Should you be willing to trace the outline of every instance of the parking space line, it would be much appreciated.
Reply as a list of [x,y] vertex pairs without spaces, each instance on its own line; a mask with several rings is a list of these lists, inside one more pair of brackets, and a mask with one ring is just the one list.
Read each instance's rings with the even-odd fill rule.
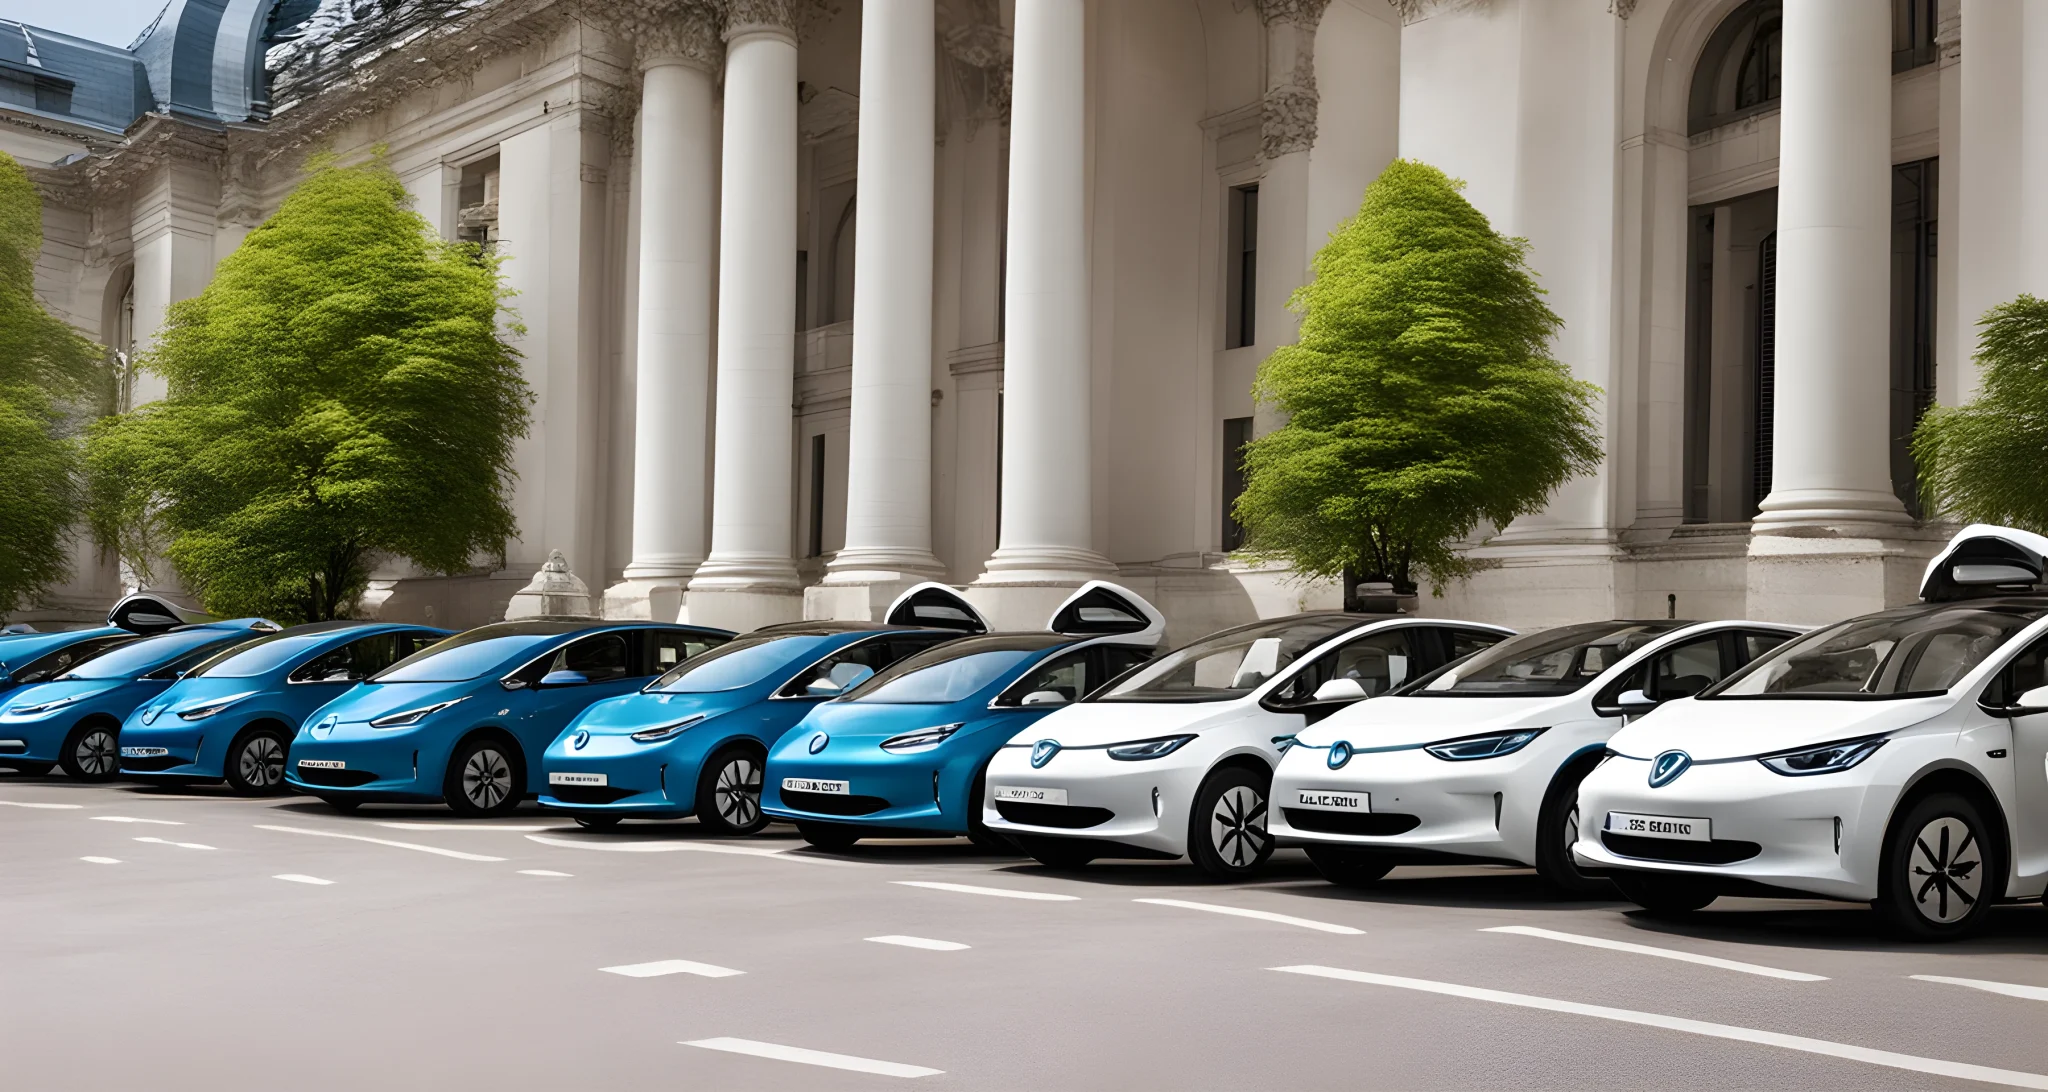
[[78,859],[84,862],[99,864],[117,864],[122,862],[118,859],[101,856],[84,856]]
[[213,846],[196,843],[174,841],[151,836],[135,837],[134,840],[138,842],[175,846],[182,848],[202,850],[215,850]]
[[1787,970],[1676,950],[1590,936],[1561,932],[1532,926],[1513,925],[1481,929],[1486,932],[1527,936],[1714,967],[1721,969],[1797,982],[1818,982],[1829,980],[1824,976]]
[[89,817],[94,820],[127,823],[137,823],[159,825],[187,825],[180,821],[123,816],[104,815]]
[[10,806],[35,809],[68,810],[75,810],[83,808],[83,805],[64,803],[49,803],[0,800],[0,806]]
[[1914,980],[1959,986],[2025,999],[2048,1001],[2048,987],[2033,986],[1957,977],[1926,975],[1910,975]]
[[968,950],[971,946],[963,943],[901,935],[884,935],[864,938],[866,941],[884,944],[936,951],[947,951]]
[[677,959],[672,959],[645,963],[598,968],[603,972],[634,978],[656,977],[682,973],[714,978],[738,976],[746,973],[739,970],[703,963]]
[[572,874],[558,871],[543,869],[519,869],[519,874],[532,876],[562,878],[571,878]]
[[1265,911],[1174,899],[1152,898],[1135,898],[1133,902],[1195,910],[1272,922],[1331,933],[1349,935],[1363,935],[1365,931],[1353,927]]
[[698,852],[736,855],[837,867],[865,867],[862,863],[824,858],[794,855],[790,850],[722,845],[718,844],[668,841],[626,841],[609,843],[586,840],[556,838],[527,833],[526,839],[541,844],[572,849],[631,853]]
[[503,862],[507,858],[476,854],[411,843],[336,832],[286,826],[256,824],[257,829],[350,840],[428,853],[463,860],[482,862]]
[[680,1042],[684,1045],[757,1057],[902,1078],[915,1078],[943,1074],[943,1070],[729,1037]]
[[467,832],[472,831],[533,832],[574,829],[573,825],[563,824],[481,824],[456,821],[444,823],[390,821],[378,821],[374,825],[385,828],[401,830]]
[[1065,894],[980,886],[931,881],[899,881],[890,881],[899,885],[960,893],[1043,901],[1079,901],[1079,897]]
[[279,874],[271,877],[278,880],[313,885],[333,885],[335,881],[303,874]]
[[1923,1057],[1750,1028],[1461,985],[1315,965],[1273,967],[1274,971],[1418,991],[1519,1007],[1591,1017],[1721,1039],[1751,1043],[1938,1076],[2048,1091],[2048,1075],[2003,1069]]

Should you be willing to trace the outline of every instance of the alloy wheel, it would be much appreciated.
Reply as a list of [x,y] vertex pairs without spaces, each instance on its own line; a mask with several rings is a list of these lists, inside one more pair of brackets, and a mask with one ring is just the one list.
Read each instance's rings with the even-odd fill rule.
[[1269,838],[1264,826],[1266,804],[1262,795],[1250,786],[1238,785],[1228,789],[1218,798],[1211,822],[1211,837],[1218,856],[1233,868],[1245,868],[1257,862]]
[[118,745],[114,735],[103,729],[93,729],[80,738],[75,751],[75,759],[79,768],[89,775],[96,777],[112,775],[118,767]]
[[257,735],[242,748],[237,765],[239,776],[244,783],[255,788],[271,788],[283,780],[286,755],[283,746],[271,735]]
[[1920,915],[1930,921],[1944,924],[1961,920],[1979,900],[1984,882],[1983,857],[1974,830],[1954,816],[1941,816],[1927,823],[1916,836],[1909,858],[1915,907]]
[[486,810],[494,808],[507,798],[511,791],[511,768],[505,756],[495,748],[484,747],[472,752],[464,764],[462,772],[462,789],[467,800],[477,808]]
[[748,756],[739,756],[726,763],[717,774],[714,790],[714,797],[719,815],[723,821],[735,828],[745,828],[755,823],[760,818],[760,797],[762,786],[761,768]]

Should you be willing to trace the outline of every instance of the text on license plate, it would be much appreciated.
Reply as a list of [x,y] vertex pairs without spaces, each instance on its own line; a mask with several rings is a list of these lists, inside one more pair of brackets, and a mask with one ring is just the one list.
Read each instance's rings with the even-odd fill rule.
[[608,775],[599,773],[549,772],[549,782],[552,785],[585,786],[608,786]]
[[823,780],[791,777],[782,779],[781,788],[785,791],[792,791],[844,795],[850,794],[850,783],[843,780]]
[[169,752],[167,748],[161,747],[149,747],[138,746],[134,747],[122,747],[120,752],[122,757],[137,758],[166,756]]
[[340,760],[302,759],[296,764],[303,769],[320,769],[339,770],[347,768],[345,762]]
[[1708,818],[1659,816],[1616,812],[1609,812],[1605,830],[1617,834],[1702,842],[1711,841],[1711,824]]
[[1068,801],[1067,789],[1059,788],[1028,787],[1012,786],[995,786],[993,790],[993,798],[998,801],[1024,802],[1057,805],[1066,805]]
[[1314,809],[1370,812],[1370,794],[1359,792],[1333,792],[1296,790],[1294,806]]

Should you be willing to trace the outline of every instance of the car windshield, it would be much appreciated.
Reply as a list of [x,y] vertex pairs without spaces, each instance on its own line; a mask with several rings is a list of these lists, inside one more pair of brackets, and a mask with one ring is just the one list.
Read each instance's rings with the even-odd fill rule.
[[1475,654],[1430,678],[1402,691],[1408,696],[1476,696],[1535,697],[1558,696],[1574,693],[1621,660],[1658,637],[1691,623],[1673,620],[1652,622],[1612,621],[1557,627],[1511,638]]
[[1116,702],[1200,702],[1229,700],[1245,696],[1291,664],[1295,659],[1337,634],[1363,623],[1367,618],[1319,615],[1258,623],[1218,633],[1166,655],[1089,700]]
[[125,633],[92,638],[71,643],[10,669],[4,664],[0,664],[0,682],[11,676],[15,683],[25,685],[55,678],[83,663],[112,649],[140,639],[137,635]]
[[1723,682],[1702,692],[1701,698],[1781,698],[1886,699],[1942,694],[2021,630],[2048,612],[2048,606],[1971,604],[1966,602],[1933,607],[1907,607],[1838,623],[1778,646]]
[[118,646],[81,664],[59,678],[64,679],[117,679],[138,677],[186,654],[211,647],[223,647],[234,642],[248,640],[249,632],[208,628],[171,632]]
[[561,634],[506,633],[485,627],[437,643],[402,660],[367,680],[376,683],[458,682],[481,677],[522,653],[559,638]]
[[682,662],[658,678],[645,689],[649,692],[682,693],[705,693],[734,690],[759,682],[771,674],[778,674],[793,661],[810,654],[829,639],[827,635],[797,634],[791,635],[747,637],[737,639]]
[[322,633],[279,633],[234,648],[195,667],[186,677],[246,678],[264,674],[282,667],[298,656],[311,651],[336,635],[330,630]]
[[1069,643],[1073,639],[1053,634],[973,638],[953,642],[913,655],[882,671],[839,700],[883,704],[944,704],[962,700],[980,691],[1039,652]]

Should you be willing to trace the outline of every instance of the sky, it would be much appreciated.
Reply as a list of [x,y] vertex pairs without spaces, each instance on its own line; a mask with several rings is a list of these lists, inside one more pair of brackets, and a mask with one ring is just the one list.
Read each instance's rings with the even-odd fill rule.
[[128,46],[164,6],[166,0],[0,0],[0,17],[58,32],[123,47]]

